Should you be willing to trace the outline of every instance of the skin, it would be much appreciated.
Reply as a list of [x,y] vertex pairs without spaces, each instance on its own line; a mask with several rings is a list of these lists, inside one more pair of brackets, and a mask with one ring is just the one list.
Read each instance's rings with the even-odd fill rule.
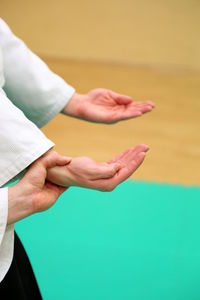
[[13,223],[30,215],[37,212],[43,211],[47,209],[53,205],[58,198],[67,188],[56,185],[46,180],[48,168],[60,167],[68,164],[71,160],[71,158],[62,156],[52,150],[50,150],[40,158],[33,163],[28,169],[26,173],[18,183],[13,186],[8,188],[8,216],[7,223],[9,224]]
[[67,165],[62,167],[49,168],[47,175],[47,179],[56,184],[62,186],[66,187],[71,186],[76,186],[99,190],[102,191],[111,191],[119,184],[133,174],[143,161],[146,153],[149,149],[147,145],[142,144],[135,147],[127,150],[107,163],[97,163],[88,157],[82,157],[72,158],[71,162]]
[[75,93],[69,102],[64,109],[63,113],[70,116],[93,122],[110,124],[115,123],[119,121],[138,117],[145,113],[150,112],[156,105],[151,101],[134,101],[130,96],[122,95],[107,89],[99,88],[92,90],[86,94],[81,94]]
[[[31,165],[21,180],[16,184],[8,189],[8,224],[13,223],[34,213],[41,212],[52,206],[63,192],[71,186],[76,186],[94,189],[102,191],[111,191],[119,184],[133,174],[142,163],[149,148],[147,145],[141,144],[122,153],[108,162],[104,163],[97,163],[88,157],[79,157],[73,158],[60,155],[53,150],[49,151]],[[119,94],[110,90],[102,89],[95,89],[86,94],[81,94],[75,93],[63,110],[62,113],[69,116],[93,122],[111,124],[123,120],[137,117],[152,110],[155,105],[152,101],[133,102],[132,98],[128,96]]]
[[[136,170],[142,163],[148,150],[148,145],[139,145],[134,148],[131,148],[122,153],[106,163],[97,163],[87,157],[70,158],[62,156],[52,150],[49,151],[31,165],[26,173],[18,183],[8,189],[8,216],[7,223],[11,224],[32,214],[44,211],[51,207],[65,190],[71,186],[76,186],[94,189],[101,191],[111,191],[120,183],[125,180],[136,171]],[[88,168],[84,168],[86,164]]]

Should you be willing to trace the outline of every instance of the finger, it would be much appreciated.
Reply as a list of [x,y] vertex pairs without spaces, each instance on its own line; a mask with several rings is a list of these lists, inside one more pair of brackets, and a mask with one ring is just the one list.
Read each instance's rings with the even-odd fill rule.
[[113,177],[119,170],[121,168],[121,164],[119,163],[114,163],[110,164],[99,164],[96,168],[96,169],[92,171],[92,176],[91,180],[93,180],[109,178]]
[[135,159],[125,167],[120,169],[119,172],[116,173],[114,177],[107,179],[101,179],[94,181],[93,182],[91,186],[93,189],[97,189],[103,191],[109,191],[113,190],[116,186],[127,179],[137,170],[144,160],[145,156],[145,152],[140,152],[140,153],[136,155]]
[[113,183],[114,187],[118,185],[120,183],[127,179],[137,170],[144,160],[145,158],[146,153],[144,152],[139,152],[135,157],[127,166],[121,169],[115,176],[112,180],[113,180]]
[[113,116],[112,117],[110,121],[109,119],[110,124],[112,122],[117,122],[123,120],[127,120],[129,119],[138,117],[142,115],[142,112],[137,109],[138,110],[131,109],[127,109],[125,110],[120,112],[120,111]]
[[146,105],[146,104],[140,107],[137,107],[137,110],[143,113],[149,112],[152,111],[153,107],[150,105]]
[[114,158],[109,161],[108,162],[108,163],[119,162],[119,163],[124,161],[124,159],[130,156],[130,153],[132,157],[133,156],[138,153],[141,152],[147,152],[149,150],[149,146],[145,144],[140,144],[136,146],[128,149],[116,156]]
[[115,122],[117,121],[130,119],[133,118],[140,117],[142,114],[152,111],[153,108],[150,106],[146,106],[138,108],[131,107],[133,108],[127,108],[127,109],[123,111],[118,113],[115,117]]
[[63,156],[54,151],[50,152],[47,152],[41,159],[41,163],[43,163],[44,167],[47,168],[51,168],[57,166],[63,166],[69,163],[72,159],[71,157]]
[[109,159],[108,163],[112,163],[115,162],[120,161],[120,158],[126,154],[130,149],[128,149],[123,152],[119,154],[110,160]]
[[137,153],[135,157],[127,168],[128,168],[130,173],[132,173],[129,175],[133,175],[131,174],[133,173],[137,170],[144,160],[146,155],[146,152],[140,152],[138,153]]
[[137,154],[139,154],[141,152],[145,152],[145,153],[149,150],[149,146],[145,144],[140,144],[135,147],[129,150],[121,159],[122,162],[128,163],[128,162],[133,160]]
[[126,105],[130,103],[132,103],[132,98],[130,96],[124,95],[111,91],[109,91],[110,95],[118,104],[122,105]]
[[155,107],[155,103],[151,101],[135,101],[130,104],[131,105],[138,106],[145,105],[149,105]]
[[154,102],[152,101],[144,101],[144,103],[153,107],[154,108],[156,106]]
[[56,158],[55,156],[55,163],[52,158],[52,162],[54,165],[54,162],[56,166],[63,166],[70,163],[72,159],[71,157],[62,156],[59,154],[58,153]]
[[128,149],[116,156],[112,159],[107,162],[109,163],[118,162],[122,162],[125,157],[131,152],[129,151],[134,151],[132,150],[136,148],[130,148]]
[[72,161],[72,157],[66,156],[62,156],[62,158],[63,160],[62,160],[64,164],[64,159],[65,160],[65,164],[63,165],[68,164]]
[[124,112],[128,112],[126,111],[133,112],[142,112],[149,111],[153,109],[153,108],[154,107],[149,104],[142,104],[132,105],[133,104],[126,106],[124,110]]
[[134,110],[128,109],[130,110],[126,110],[122,112],[121,113],[118,117],[118,120],[126,120],[128,119],[140,117],[142,114],[142,113],[139,109],[135,110]]

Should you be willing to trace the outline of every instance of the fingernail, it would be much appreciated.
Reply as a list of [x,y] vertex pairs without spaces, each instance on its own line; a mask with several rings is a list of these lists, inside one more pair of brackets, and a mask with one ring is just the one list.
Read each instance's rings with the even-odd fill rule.
[[138,155],[138,156],[145,157],[146,156],[146,152],[140,152]]
[[116,163],[115,167],[116,165],[116,168],[120,168],[121,166],[121,164],[120,163]]
[[145,149],[145,151],[148,151],[150,147],[146,144],[141,144]]
[[116,163],[115,166],[116,169],[120,169],[122,167],[121,164],[122,163]]
[[120,161],[119,166],[120,169],[124,167],[125,165],[122,161],[121,163]]
[[72,158],[73,157],[70,157],[64,156],[64,158],[67,162],[71,162]]
[[149,104],[154,108],[155,107],[155,103],[151,101],[148,101],[145,103]]

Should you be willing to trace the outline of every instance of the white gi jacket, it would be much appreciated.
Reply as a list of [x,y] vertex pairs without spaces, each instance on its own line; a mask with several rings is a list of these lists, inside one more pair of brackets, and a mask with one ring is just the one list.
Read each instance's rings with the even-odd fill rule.
[[0,18],[0,283],[10,267],[13,255],[14,233],[14,225],[7,226],[8,204],[8,188],[3,186],[22,171],[29,165],[54,146],[54,143],[45,137],[39,129],[61,111],[76,91],[62,79],[50,70],[44,62],[28,49],[26,45],[18,38],[14,35],[4,21]]

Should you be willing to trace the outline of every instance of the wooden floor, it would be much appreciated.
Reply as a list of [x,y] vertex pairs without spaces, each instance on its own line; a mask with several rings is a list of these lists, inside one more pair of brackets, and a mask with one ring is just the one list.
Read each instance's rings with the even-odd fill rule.
[[189,185],[200,185],[200,72],[185,71],[181,69],[163,69],[140,66],[135,66],[115,64],[107,64],[94,62],[80,61],[70,61],[62,59],[44,58],[48,65],[68,82],[76,88],[77,92],[83,93],[95,87],[107,87],[116,91],[130,95],[136,100],[143,100],[147,99],[152,100],[156,103],[156,109],[151,113],[139,118],[123,122],[113,125],[102,125],[90,123],[67,117],[60,115],[48,124],[43,130],[47,136],[55,142],[57,151],[67,155],[78,156],[85,155],[90,156],[98,161],[105,161],[129,147],[131,147],[139,143],[145,143],[150,146],[150,150],[142,167],[134,174],[133,178],[143,180],[160,182],[179,183]]
[[10,25],[14,32],[24,40],[32,50],[44,55],[59,57],[81,59],[88,59],[130,63],[146,63],[156,65],[184,65],[190,68],[200,68],[200,41],[199,37],[200,19],[200,1],[196,0],[111,0],[95,0],[73,1],[59,0],[55,1],[43,0],[1,0],[1,17]]

